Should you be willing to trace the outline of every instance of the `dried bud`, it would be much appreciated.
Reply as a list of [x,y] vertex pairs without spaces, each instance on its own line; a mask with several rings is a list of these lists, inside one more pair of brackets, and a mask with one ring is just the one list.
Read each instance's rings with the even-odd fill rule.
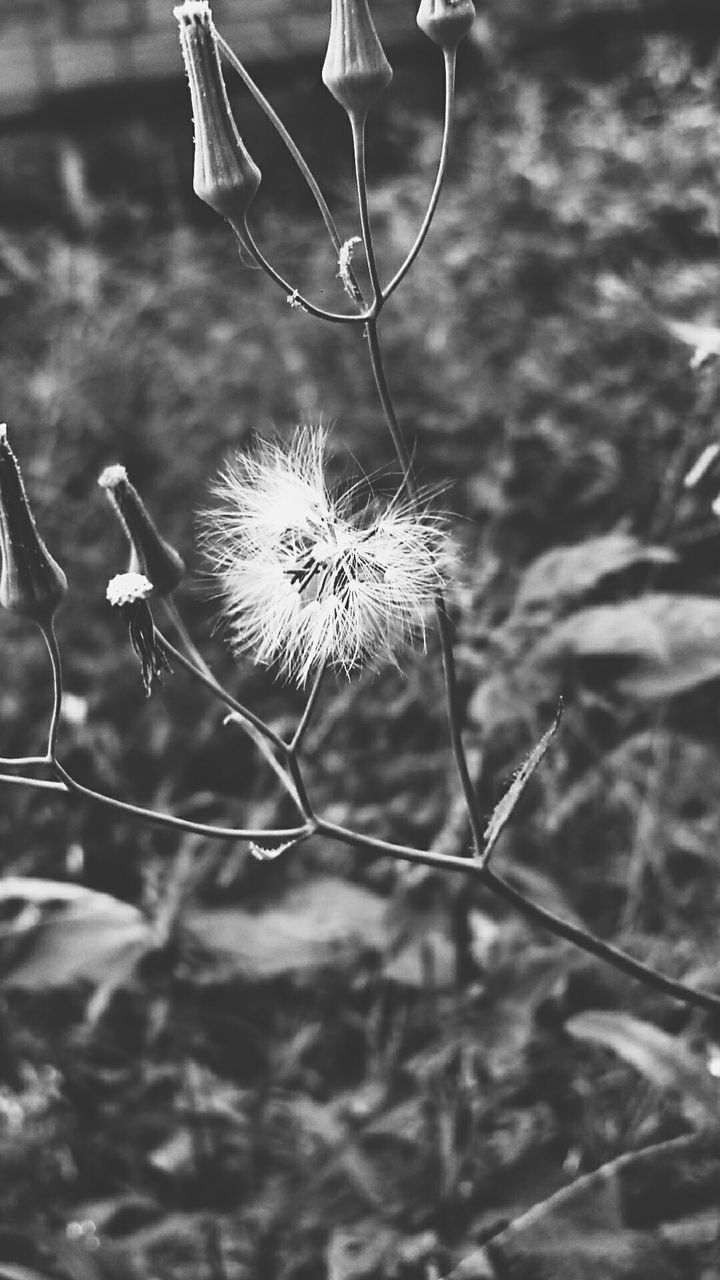
[[232,114],[222,74],[211,11],[207,0],[186,0],[173,11],[180,25],[180,41],[191,93],[195,134],[194,190],[197,196],[236,227],[242,228],[250,205],[259,187],[261,175],[242,142]]
[[128,572],[114,577],[108,584],[106,595],[109,604],[120,608],[128,623],[131,645],[141,664],[141,676],[146,695],[150,697],[153,682],[164,671],[171,673],[171,668],[165,653],[159,643],[148,601],[153,592],[153,585],[142,573]]
[[0,545],[2,549],[2,571],[0,575],[0,604],[11,611],[36,622],[42,627],[48,627],[58,606],[67,592],[67,581],[64,573],[49,553],[38,532],[27,498],[19,467],[7,437],[7,427],[4,423],[0,427]]
[[178,586],[185,572],[185,564],[177,551],[161,537],[140,496],[128,478],[125,468],[119,464],[106,467],[97,482],[106,492],[110,501],[120,520],[130,544],[131,552],[128,572],[146,575],[153,585],[155,595],[161,598],[169,594]]
[[366,0],[332,0],[331,25],[328,46],[322,73],[324,84],[350,115],[363,119],[379,94],[385,89],[392,79],[392,70],[379,41]]
[[446,52],[453,52],[461,40],[472,27],[475,17],[475,8],[472,0],[421,0],[416,20],[419,28]]

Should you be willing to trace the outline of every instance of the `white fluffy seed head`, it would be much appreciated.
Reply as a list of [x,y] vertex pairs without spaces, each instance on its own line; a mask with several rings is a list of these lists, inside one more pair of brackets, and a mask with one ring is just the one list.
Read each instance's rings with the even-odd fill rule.
[[214,489],[220,505],[206,517],[205,544],[221,587],[234,646],[264,665],[276,664],[284,676],[302,685],[319,669],[329,665],[348,673],[361,664],[396,663],[399,650],[412,640],[423,639],[429,610],[442,579],[440,564],[446,537],[437,519],[397,496],[383,503],[367,491],[365,505],[358,505],[361,484],[342,494],[332,492],[326,484],[324,463],[326,436],[321,428],[301,428],[289,442],[265,442],[229,462]]

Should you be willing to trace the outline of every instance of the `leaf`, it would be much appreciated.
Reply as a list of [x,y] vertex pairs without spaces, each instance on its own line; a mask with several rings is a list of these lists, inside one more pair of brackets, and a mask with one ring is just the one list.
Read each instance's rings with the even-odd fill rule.
[[570,545],[553,548],[531,563],[520,580],[515,599],[515,610],[527,610],[546,604],[556,609],[568,600],[578,598],[594,589],[606,578],[642,564],[667,564],[676,561],[675,553],[666,548],[644,545],[629,533],[613,532]]
[[559,725],[562,709],[560,704],[553,722],[534,748],[516,775],[512,783],[493,811],[484,833],[484,845],[481,860],[486,860],[490,855],[496,843],[513,814],[523,794],[530,779],[540,764]]
[[570,1018],[565,1024],[566,1030],[576,1039],[610,1049],[639,1072],[658,1089],[677,1091],[690,1117],[701,1123],[714,1123],[720,1112],[720,1082],[710,1075],[706,1061],[691,1051],[685,1043],[652,1024],[620,1012],[597,1010],[590,1010]]
[[154,942],[151,925],[137,908],[103,893],[99,893],[74,884],[22,877],[8,877],[0,881],[0,983],[11,988],[43,989],[69,986],[80,980],[96,985],[114,983],[125,978]]
[[623,667],[614,676],[615,683],[622,691],[640,698],[654,699],[674,696],[720,677],[720,600],[711,597],[692,595],[650,594],[634,600],[578,611],[557,624],[532,653],[533,662],[546,665],[557,664],[571,657],[579,660],[602,659],[623,660]]
[[[678,1138],[617,1158],[542,1201],[518,1217],[480,1249],[474,1250],[451,1273],[447,1280],[539,1280],[632,1280],[684,1280],[685,1276],[715,1275],[711,1256],[714,1242],[703,1231],[708,1209],[716,1211],[720,1169],[720,1149],[717,1133]],[[676,1226],[686,1240],[691,1235],[687,1215],[700,1222],[695,1235],[695,1252],[679,1259]],[[705,1270],[703,1250],[710,1266]]]
[[387,940],[386,918],[387,905],[384,899],[364,888],[337,877],[320,877],[292,891],[280,902],[256,914],[239,907],[189,912],[185,920],[190,932],[210,956],[230,967],[232,971],[257,980],[311,970],[355,956],[363,950],[383,951]]

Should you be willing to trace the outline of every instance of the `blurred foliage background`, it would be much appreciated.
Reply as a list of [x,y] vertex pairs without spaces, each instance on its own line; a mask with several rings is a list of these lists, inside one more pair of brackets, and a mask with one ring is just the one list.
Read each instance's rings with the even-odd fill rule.
[[[4,881],[0,882],[0,1277],[126,1280],[131,1276],[311,1280],[686,1277],[720,1274],[717,1117],[720,1025],[622,979],[514,917],[469,884],[317,842],[268,864],[237,848],[142,828],[100,810],[5,786],[0,821]],[[687,491],[682,477],[717,432],[720,132],[718,39],[697,5],[679,30],[658,5],[649,24],[611,14],[543,32],[490,8],[460,63],[458,132],[447,187],[424,254],[382,317],[389,375],[423,483],[441,486],[461,554],[453,598],[467,739],[489,809],[565,697],[563,725],[497,854],[503,873],[528,894],[674,975],[718,991],[720,602],[714,484]],[[66,103],[55,119],[5,126],[1,138],[2,407],[42,532],[72,585],[58,622],[68,693],[60,756],[89,786],[207,820],[284,824],[292,815],[253,747],[179,671],[146,701],[125,633],[104,602],[107,579],[125,568],[125,547],[96,479],[105,464],[121,461],[192,571],[178,601],[198,643],[229,687],[279,729],[291,726],[302,699],[229,653],[196,535],[214,476],[228,454],[261,435],[319,419],[332,425],[333,466],[392,476],[392,457],[359,334],[319,326],[239,262],[231,237],[192,197],[189,108],[179,87]],[[434,641],[402,671],[327,683],[307,746],[310,787],[327,815],[365,831],[458,853],[468,847],[447,753],[438,658]],[[421,218],[439,145],[442,74],[430,50],[395,55],[395,81],[370,122],[371,207],[382,274],[392,274]],[[258,238],[278,268],[312,296],[342,301],[332,251],[282,149],[240,91],[233,96],[250,150],[262,168]],[[318,58],[261,77],[330,195],[345,236],[357,232],[346,121],[321,87]],[[40,635],[3,617],[2,753],[27,754],[42,742],[51,688]]]

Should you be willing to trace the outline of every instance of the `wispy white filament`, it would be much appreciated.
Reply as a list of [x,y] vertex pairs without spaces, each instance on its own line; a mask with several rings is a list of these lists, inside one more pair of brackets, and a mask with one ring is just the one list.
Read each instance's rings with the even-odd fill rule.
[[264,442],[252,452],[238,454],[227,466],[214,490],[221,504],[207,519],[206,544],[225,599],[234,646],[264,665],[276,664],[285,676],[303,685],[316,670],[327,665],[349,672],[361,663],[396,662],[399,649],[412,639],[424,639],[427,612],[442,578],[439,563],[444,537],[436,519],[396,497],[382,505],[371,496],[359,507],[360,484],[343,494],[333,494],[326,485],[324,470],[325,433],[319,428],[299,429],[290,442]]

